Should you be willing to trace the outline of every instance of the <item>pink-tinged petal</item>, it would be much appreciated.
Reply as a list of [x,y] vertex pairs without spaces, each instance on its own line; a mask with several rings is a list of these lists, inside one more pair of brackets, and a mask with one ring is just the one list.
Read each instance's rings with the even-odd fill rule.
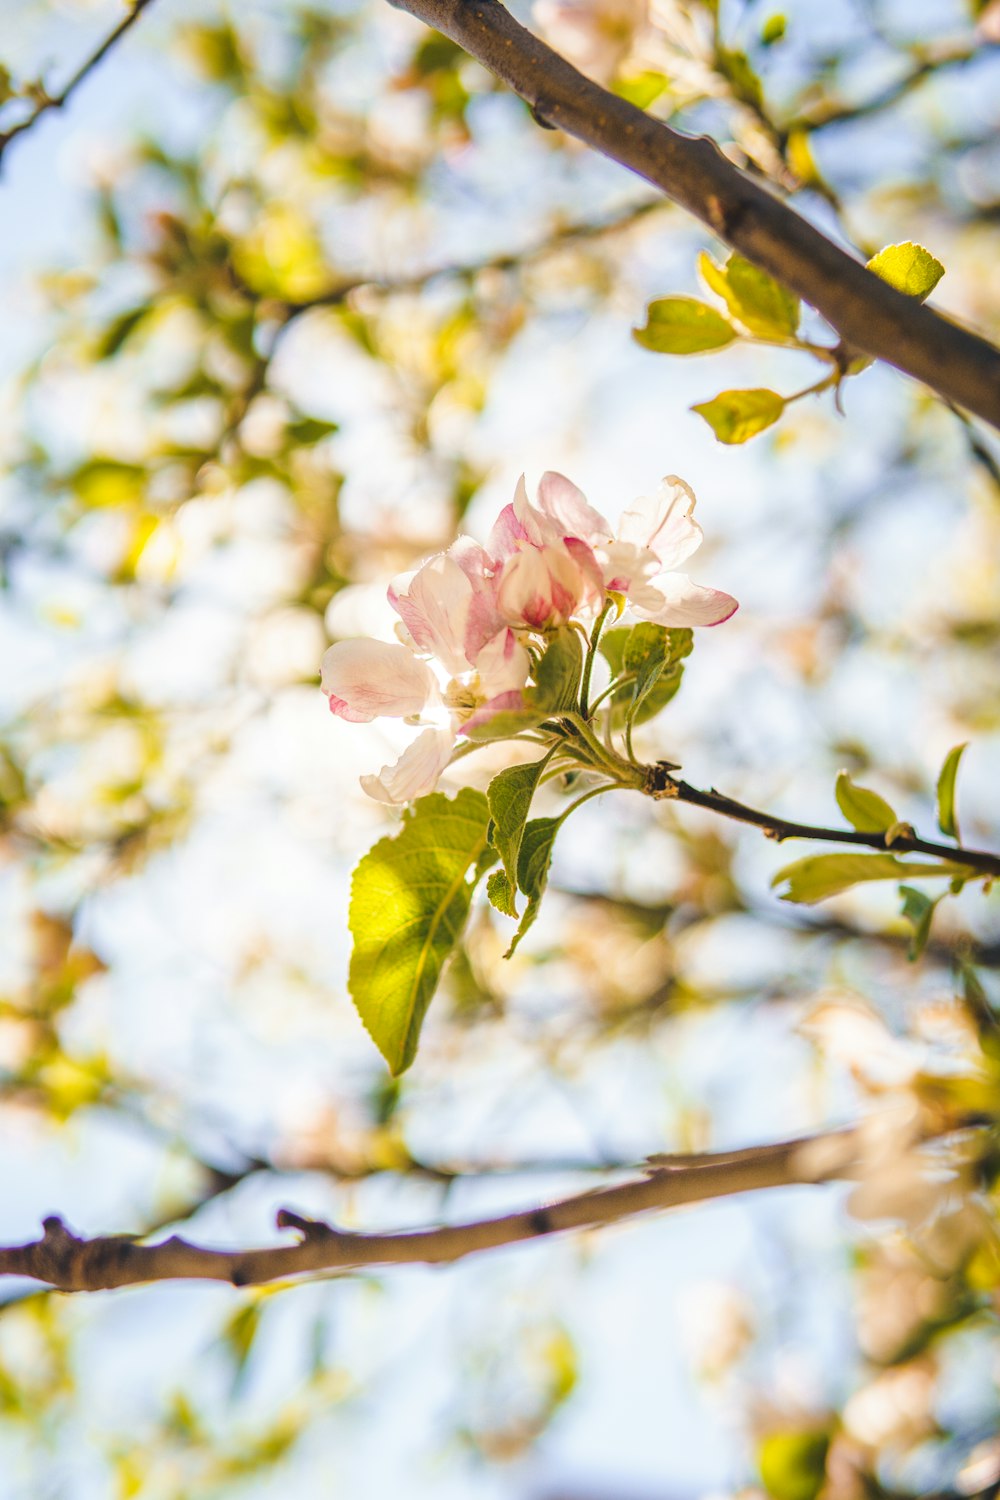
[[475,730],[490,722],[498,713],[520,709],[525,706],[523,692],[515,690],[511,690],[498,695],[478,707],[474,714],[462,725],[460,733],[468,734],[470,730]]
[[539,509],[555,524],[561,536],[579,538],[593,547],[611,539],[612,529],[603,516],[591,507],[578,487],[562,474],[546,470],[540,481],[537,494]]
[[488,699],[512,691],[519,691],[524,688],[528,678],[531,662],[529,654],[511,629],[505,629],[480,651],[475,662],[481,694]]
[[523,549],[508,560],[498,580],[498,605],[507,622],[513,625],[525,625],[533,629],[547,629],[563,623],[572,615],[589,588],[588,582],[567,546],[561,543],[540,548]]
[[404,575],[391,584],[388,591],[389,602],[400,616],[420,650],[435,656],[451,674],[467,670],[470,663],[465,653],[465,639],[473,593],[472,585],[461,564],[446,552],[430,558],[414,575]]
[[322,665],[322,689],[329,699],[331,712],[351,722],[369,722],[379,716],[406,717],[420,712],[435,692],[436,682],[428,667],[404,646],[367,639],[352,639],[333,644],[324,655]]
[[360,778],[360,784],[367,795],[378,801],[391,805],[400,805],[413,800],[433,790],[442,772],[450,761],[454,746],[454,733],[449,729],[428,728],[424,730],[393,765],[383,767],[378,775],[365,775]]
[[600,557],[603,563],[602,574],[605,587],[627,594],[661,571],[659,560],[651,550],[633,544],[616,540],[600,550]]
[[702,529],[693,519],[695,497],[690,487],[676,476],[670,475],[663,480],[655,497],[642,497],[623,514],[618,533],[618,540],[654,552],[662,570],[670,571],[676,568],[697,550],[703,538]]
[[662,576],[630,598],[633,611],[639,617],[669,627],[712,626],[729,619],[738,609],[738,602],[725,592],[696,584],[683,574],[671,573]]
[[457,562],[469,580],[471,593],[465,631],[464,650],[469,663],[474,663],[484,646],[504,628],[505,624],[497,603],[497,582],[494,565],[486,550],[470,538],[461,535],[448,550],[448,554]]
[[605,584],[601,567],[590,546],[584,541],[576,537],[565,537],[564,545],[578,568],[584,584],[576,609],[581,609],[594,614],[599,613],[604,604],[605,592]]

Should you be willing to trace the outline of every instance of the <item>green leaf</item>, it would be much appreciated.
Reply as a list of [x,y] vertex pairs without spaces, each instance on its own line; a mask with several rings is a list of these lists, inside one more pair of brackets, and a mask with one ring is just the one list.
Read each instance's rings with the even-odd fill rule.
[[720,441],[727,444],[741,444],[772,425],[781,415],[786,404],[784,398],[768,388],[754,388],[745,390],[726,390],[708,402],[694,405],[691,409],[703,417]]
[[289,436],[296,444],[307,446],[315,444],[339,431],[339,423],[308,416],[303,416],[289,422],[286,429]]
[[492,715],[489,719],[479,723],[469,722],[462,727],[462,735],[478,744],[494,740],[514,738],[517,734],[534,728],[549,716],[549,712],[530,706],[503,710]]
[[154,310],[152,305],[147,303],[131,309],[121,314],[106,327],[99,339],[94,352],[94,357],[98,361],[112,358]]
[[933,899],[916,888],[901,884],[899,888],[899,895],[903,898],[902,915],[911,925],[912,932],[908,956],[911,961],[917,960],[923,953],[929,937],[934,914],[939,898]]
[[535,921],[547,883],[555,838],[563,819],[574,809],[570,808],[559,817],[546,817],[529,821],[525,827],[519,852],[517,882],[520,889],[529,899],[518,928],[504,957],[511,958],[520,941]]
[[960,761],[968,742],[964,742],[952,748],[946,757],[938,778],[937,789],[938,826],[943,834],[955,839],[956,843],[961,842],[958,822],[955,807],[956,781]]
[[580,634],[572,627],[562,626],[553,634],[534,672],[536,686],[530,693],[531,706],[548,715],[575,708],[578,702],[584,654],[584,646]]
[[685,628],[668,628],[646,622],[633,626],[616,627],[604,633],[599,648],[609,664],[613,678],[630,673],[630,678],[612,698],[613,724],[619,726],[629,717],[637,726],[655,717],[678,691],[683,673],[683,660],[693,650],[693,632]]
[[886,246],[867,262],[867,268],[898,290],[922,302],[936,286],[945,273],[945,267],[925,248],[913,242],[905,242],[898,244]]
[[893,808],[877,793],[854,785],[848,773],[841,770],[836,779],[835,794],[838,805],[845,818],[857,830],[863,832],[884,832],[899,821]]
[[826,1485],[826,1463],[831,1437],[826,1430],[805,1429],[771,1433],[763,1439],[758,1450],[757,1461],[764,1488],[773,1500],[815,1500]]
[[487,792],[489,810],[493,820],[491,840],[500,855],[511,891],[509,916],[517,916],[512,892],[517,878],[518,858],[531,801],[542,773],[551,756],[551,752],[537,762],[509,767],[497,774],[491,782]]
[[787,29],[787,20],[783,14],[778,13],[772,15],[766,19],[761,29],[760,38],[762,45],[769,47],[784,37]]
[[699,269],[706,284],[724,300],[730,312],[751,333],[765,339],[794,339],[799,325],[801,306],[799,299],[765,271],[738,254],[731,255],[723,268],[719,266],[704,251],[699,258]]
[[678,296],[671,296],[651,302],[647,309],[647,325],[633,330],[633,338],[642,346],[655,352],[679,355],[699,353],[724,347],[737,338],[737,332],[727,320],[711,306],[696,299]]
[[904,880],[923,876],[968,877],[968,871],[945,860],[938,863],[908,863],[894,855],[886,853],[840,853],[808,856],[783,867],[771,880],[772,888],[787,880],[788,888],[780,894],[782,900],[803,904],[812,904],[843,892],[859,883],[888,879]]
[[419,799],[404,812],[400,833],[381,839],[359,864],[352,880],[349,925],[354,941],[349,974],[349,990],[363,1022],[394,1074],[399,1074],[413,1062],[424,1017],[446,961],[457,942],[467,918],[475,881],[497,857],[488,843],[489,808],[484,794],[464,787],[453,800],[438,792]]
[[515,897],[515,888],[505,872],[501,870],[492,872],[487,879],[487,892],[490,903],[503,914],[516,919],[518,915]]

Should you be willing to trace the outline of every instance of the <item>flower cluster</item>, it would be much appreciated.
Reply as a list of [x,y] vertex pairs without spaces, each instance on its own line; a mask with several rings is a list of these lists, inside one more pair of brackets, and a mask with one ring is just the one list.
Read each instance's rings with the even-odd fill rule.
[[431,791],[456,750],[456,742],[503,712],[524,708],[533,663],[547,635],[570,622],[591,623],[611,604],[639,619],[671,627],[718,624],[733,615],[738,603],[726,593],[701,586],[676,570],[699,546],[703,533],[693,518],[695,498],[687,484],[669,475],[655,497],[640,499],[625,513],[616,532],[564,475],[545,473],[531,502],[523,478],[493,527],[485,548],[466,536],[390,586],[388,599],[399,616],[396,643],[354,638],[331,645],[323,658],[322,687],[333,713],[350,722],[369,722],[380,716],[402,718],[422,730],[396,763],[360,780],[365,791],[376,800],[399,805]]

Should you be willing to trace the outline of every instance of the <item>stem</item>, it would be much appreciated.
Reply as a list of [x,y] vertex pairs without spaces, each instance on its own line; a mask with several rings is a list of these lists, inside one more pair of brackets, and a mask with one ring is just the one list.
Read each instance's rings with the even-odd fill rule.
[[595,763],[619,785],[641,790],[645,783],[646,769],[632,766],[615,752],[604,745],[597,737],[586,720],[576,713],[568,713],[563,716],[575,729],[590,751]]
[[852,829],[837,829],[789,821],[747,806],[714,790],[704,792],[673,776],[661,764],[647,768],[647,792],[657,798],[672,798],[760,828],[769,837],[779,842],[789,839],[805,839],[863,846],[887,853],[920,853],[942,858],[950,863],[964,865],[987,876],[1000,877],[1000,855],[986,851],[954,847],[922,839],[914,834],[899,833],[889,842],[885,832],[865,832]]
[[589,720],[591,716],[589,705],[589,693],[593,664],[601,632],[605,621],[613,606],[609,599],[595,621],[588,644],[583,671],[580,701],[580,710],[583,720]]

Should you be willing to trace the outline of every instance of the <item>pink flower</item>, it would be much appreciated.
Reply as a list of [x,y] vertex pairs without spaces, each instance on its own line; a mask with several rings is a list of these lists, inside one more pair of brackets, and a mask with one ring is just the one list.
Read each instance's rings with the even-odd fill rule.
[[[483,724],[503,709],[520,707],[530,668],[530,655],[511,630],[503,628],[479,651],[473,664],[459,657],[445,616],[428,606],[429,615],[436,621],[437,644],[452,663],[459,659],[460,671],[450,675],[444,657],[436,658],[441,669],[438,674],[408,646],[367,639],[346,640],[330,646],[323,657],[322,686],[334,714],[351,722],[369,722],[378,717],[396,717],[427,725],[394,764],[383,767],[379,774],[361,777],[361,785],[369,796],[387,803],[402,804],[431,791],[453,755],[456,739],[466,726]],[[426,619],[420,611],[412,615],[422,635]],[[447,580],[454,581],[447,568],[438,570]]]
[[490,536],[488,550],[500,565],[496,578],[496,600],[501,615],[509,624],[536,630],[549,630],[567,622],[576,613],[596,614],[600,610],[605,593],[599,566],[588,539],[591,535],[611,536],[607,524],[587,503],[581,492],[563,476],[547,471],[538,487],[537,507],[529,502],[523,477],[519,480],[513,503],[504,508]]

